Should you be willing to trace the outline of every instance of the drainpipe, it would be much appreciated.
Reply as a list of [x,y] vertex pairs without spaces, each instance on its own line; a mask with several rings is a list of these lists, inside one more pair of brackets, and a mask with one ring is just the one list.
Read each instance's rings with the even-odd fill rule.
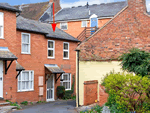
[[78,103],[78,108],[79,106],[79,54],[80,50],[76,50],[77,52],[77,93],[78,97],[77,95],[78,99],[78,101],[77,99]]

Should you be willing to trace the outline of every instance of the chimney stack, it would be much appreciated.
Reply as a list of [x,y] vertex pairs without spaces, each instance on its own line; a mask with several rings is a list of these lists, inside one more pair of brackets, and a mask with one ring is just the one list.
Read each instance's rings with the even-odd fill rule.
[[146,0],[128,0],[128,7],[134,10],[135,11],[142,12],[146,12],[147,11],[146,6]]
[[60,2],[60,0],[49,0],[49,3],[54,3],[55,5],[55,14],[61,9]]

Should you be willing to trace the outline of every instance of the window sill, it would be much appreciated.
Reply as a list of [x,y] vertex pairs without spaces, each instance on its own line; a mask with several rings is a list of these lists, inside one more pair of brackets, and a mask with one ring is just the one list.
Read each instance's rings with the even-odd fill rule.
[[22,53],[21,51],[21,54],[31,55],[31,53]]
[[49,59],[55,59],[55,57],[46,57]]
[[28,90],[24,91],[17,91],[18,93],[21,92],[33,92],[35,90]]
[[6,39],[4,38],[0,38],[1,39]]
[[65,89],[67,91],[72,89]]
[[68,58],[63,58],[63,60],[71,60]]

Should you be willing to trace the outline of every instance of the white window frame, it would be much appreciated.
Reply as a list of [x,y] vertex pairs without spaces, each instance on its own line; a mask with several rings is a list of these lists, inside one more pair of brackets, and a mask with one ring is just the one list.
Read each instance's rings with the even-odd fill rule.
[[[68,30],[68,23],[66,22],[61,22],[60,25],[60,29],[64,30]],[[61,28],[62,24],[66,24],[67,25],[67,29],[63,29]]]
[[[67,42],[63,42],[63,59],[69,59],[69,43]],[[64,52],[68,52],[68,58],[64,58]],[[65,50],[64,48],[64,44],[68,44],[68,50]]]
[[[55,58],[55,41],[53,40],[48,40],[47,43],[47,54],[48,58],[53,59]],[[53,50],[53,57],[49,57],[48,54],[48,50]],[[53,48],[48,48],[48,42],[50,42],[48,41],[53,42]]]
[[2,19],[2,25],[0,25],[1,28],[2,26],[1,30],[2,36],[0,36],[0,39],[4,39],[4,13],[2,12],[0,12],[0,16],[1,14],[3,18]]
[[[30,33],[21,33],[21,53],[24,54],[31,54],[31,49],[30,51],[31,45],[31,37]],[[28,49],[29,52],[22,52],[22,46],[23,44],[22,39],[24,34],[27,35],[29,35],[29,49],[28,47],[29,51]],[[27,43],[26,42],[26,44],[27,44]]]
[[[81,22],[81,27],[87,27],[87,20],[83,20]],[[85,22],[86,21],[86,26],[83,26],[83,22]]]
[[[63,75],[67,74],[70,75],[70,81],[69,80],[66,81],[66,80],[60,81],[61,82],[61,84],[63,84],[63,82],[70,82],[70,88],[69,89],[65,89],[65,90],[71,90],[71,73],[65,73],[61,75],[61,79],[63,79]],[[64,86],[62,85],[62,86]]]
[[[24,91],[34,91],[34,71],[33,70],[25,70],[25,71],[23,71],[20,73],[20,75],[18,76],[18,83],[17,83],[18,85],[17,85],[17,90],[18,90],[18,92],[24,92]],[[22,77],[21,77],[21,80],[19,80],[19,76],[21,75],[22,76],[22,74],[23,72],[29,72],[29,82],[31,82],[31,81],[33,82],[32,86],[33,86],[32,89],[24,89],[24,90],[22,90],[22,81],[25,81],[25,80],[22,80]],[[31,80],[31,71],[33,75],[33,80]],[[21,86],[20,86],[20,90],[19,90],[19,86],[18,85],[19,85],[19,83],[21,81]],[[30,88],[30,85],[29,85],[29,88]],[[26,88],[26,85],[25,85]],[[30,83],[29,83],[30,84]]]

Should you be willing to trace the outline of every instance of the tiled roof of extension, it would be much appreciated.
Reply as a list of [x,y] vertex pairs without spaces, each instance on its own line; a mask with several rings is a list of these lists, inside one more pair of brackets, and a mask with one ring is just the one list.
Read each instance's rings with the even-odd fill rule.
[[[87,5],[85,6],[81,6],[69,8],[64,8],[57,13],[55,17],[55,20],[58,21],[72,20],[83,19],[89,19],[92,14],[96,14],[99,18],[102,17],[113,17],[115,15],[122,9],[126,6],[127,6],[127,2],[125,1],[121,1],[123,2],[118,2],[106,3],[89,5],[89,8],[88,10]],[[49,19],[45,20],[46,21],[52,21],[52,18],[47,18]],[[89,9],[90,9],[90,16],[89,13]]]
[[33,20],[27,19],[20,16],[18,17],[17,18],[17,28],[18,30],[22,30],[34,32],[45,34],[46,37],[49,38],[59,39],[63,40],[67,40],[72,41],[79,42],[79,40],[68,34],[62,30],[60,30],[60,29],[56,27],[56,29],[54,33],[50,24],[40,22]]
[[20,6],[22,10],[21,15],[22,17],[31,19],[36,20],[38,20],[43,14],[51,5],[50,3],[49,5],[49,0],[48,2],[34,3],[30,4],[26,4],[14,6],[14,8],[15,6],[18,10]]
[[20,10],[12,6],[7,3],[0,3],[0,9],[3,9],[15,12],[22,12]]

